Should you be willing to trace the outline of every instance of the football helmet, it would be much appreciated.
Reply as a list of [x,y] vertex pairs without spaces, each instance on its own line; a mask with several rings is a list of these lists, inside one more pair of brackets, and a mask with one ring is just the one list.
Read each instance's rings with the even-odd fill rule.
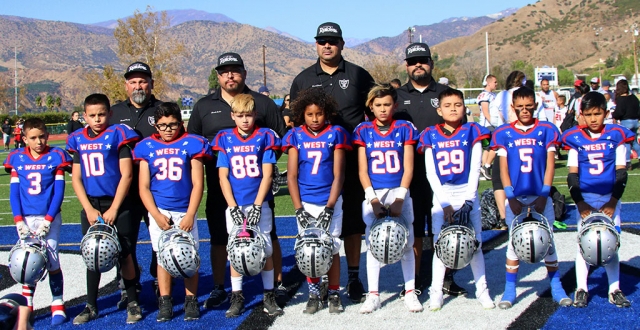
[[47,266],[49,261],[47,251],[47,242],[38,237],[33,235],[29,235],[21,238],[11,250],[9,256],[9,266],[10,274],[15,281],[22,284],[35,286],[37,282],[43,280],[47,274]]
[[533,211],[529,210],[518,215],[513,219],[510,234],[510,243],[513,247],[515,252],[519,259],[528,263],[536,263],[544,259],[547,255],[552,243],[553,235],[548,222],[547,218],[543,215]]
[[110,270],[118,263],[119,255],[122,250],[117,234],[117,230],[113,227],[103,223],[98,222],[89,228],[81,242],[81,251],[84,262],[89,270],[102,273]]
[[581,229],[578,234],[578,241],[581,253],[584,259],[588,264],[596,266],[606,265],[612,258],[614,258],[620,247],[620,236],[614,226],[613,220],[603,213],[595,212],[583,219]]
[[369,241],[369,248],[374,257],[380,262],[386,264],[393,264],[401,259],[407,247],[408,237],[409,230],[403,217],[395,217],[387,216],[375,220],[371,226],[368,239]]
[[159,238],[158,245],[158,262],[173,278],[190,278],[197,273],[200,265],[200,258],[196,246],[196,242],[191,234],[177,227],[174,227],[162,232]]
[[435,251],[437,256],[448,268],[455,269],[461,269],[467,266],[470,262],[479,246],[479,243],[476,238],[474,229],[467,226],[454,223],[441,231],[435,245]]
[[267,256],[265,248],[266,246],[266,241],[262,234],[257,227],[247,225],[245,229],[243,226],[234,226],[229,234],[227,247],[228,257],[231,265],[236,271],[244,276],[252,276],[261,272],[265,265]]
[[334,241],[333,238],[329,232],[320,227],[316,221],[312,222],[298,234],[294,245],[296,262],[300,271],[307,277],[317,278],[327,274],[332,265]]

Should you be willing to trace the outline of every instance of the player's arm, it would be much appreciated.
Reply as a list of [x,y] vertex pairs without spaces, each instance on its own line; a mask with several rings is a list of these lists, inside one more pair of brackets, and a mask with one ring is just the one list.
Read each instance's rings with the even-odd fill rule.
[[20,236],[24,236],[29,234],[30,230],[24,221],[23,217],[21,204],[22,204],[20,193],[20,183],[18,174],[16,170],[12,168],[11,172],[10,195],[10,203],[12,211],[14,218],[14,222],[16,226],[18,232]]
[[[273,180],[273,172],[274,168],[273,163],[262,162],[262,174],[263,176],[259,186],[258,193],[254,202],[254,205],[261,206],[268,193],[271,189],[272,184]],[[275,152],[274,154],[274,161],[275,159]]]
[[365,192],[365,198],[367,202],[371,204],[375,217],[382,217],[385,215],[386,211],[382,205],[381,202],[377,196],[371,182],[368,171],[368,161],[366,153],[367,151],[365,146],[358,146],[357,150],[358,154],[358,158],[359,178],[362,186]]
[[288,149],[287,174],[287,183],[290,196],[292,200],[293,205],[296,210],[303,208],[298,183],[299,167],[298,161],[299,153],[297,149],[293,147]]
[[483,154],[482,140],[478,140],[480,141],[475,142],[472,148],[469,169],[470,170],[469,175],[467,186],[467,192],[466,196],[470,199],[476,195],[478,190],[478,185],[480,173],[480,168],[482,161],[482,152]]
[[229,207],[233,207],[238,206],[233,195],[233,191],[229,179],[229,167],[219,167],[218,172],[219,170],[219,177],[221,189],[224,197]]
[[431,147],[424,150],[425,157],[425,161],[426,175],[432,190],[433,194],[443,210],[444,214],[444,219],[449,222],[453,221],[452,215],[455,211],[451,205],[451,203],[448,198],[448,194],[444,192],[440,179],[438,175],[438,171],[436,167],[436,162]]
[[187,231],[191,231],[193,228],[195,219],[197,215],[198,209],[202,199],[204,187],[204,166],[202,158],[194,158],[190,160],[191,166],[191,172],[192,188],[190,196],[189,205],[186,214],[180,223],[180,229]]
[[156,204],[152,193],[150,189],[150,181],[151,176],[149,167],[149,163],[145,160],[140,160],[139,165],[139,176],[138,180],[139,188],[139,194],[143,204],[145,208],[150,214],[156,222],[159,228],[163,230],[166,230],[170,228],[170,219],[165,215],[160,212]]
[[76,157],[79,161],[79,156],[76,152],[74,155],[74,162],[72,166],[72,186],[77,197],[80,203],[85,211],[88,221],[90,225],[94,225],[97,221],[97,217],[101,215],[100,211],[96,210],[90,202],[86,193],[84,185],[82,181],[82,171],[80,162],[76,161]]
[[340,197],[341,192],[344,182],[345,177],[346,159],[346,149],[335,149],[333,152],[334,161],[333,168],[333,180],[328,201],[327,202],[326,207],[332,209],[334,208],[338,198]]
[[119,169],[121,177],[118,184],[114,198],[111,205],[108,210],[104,212],[103,217],[106,224],[114,224],[116,220],[119,209],[127,195],[133,178],[133,162],[131,156],[131,151],[127,145],[120,148]]
[[507,197],[510,207],[514,215],[520,214],[522,210],[522,204],[518,200],[514,194],[514,188],[509,174],[508,157],[506,149],[501,148],[497,150],[497,156],[499,156],[500,171],[500,175],[506,197]]
[[490,123],[491,117],[489,107],[489,103],[488,101],[484,101],[480,103],[481,110],[486,121]]
[[[626,146],[622,144],[616,148],[616,169],[615,174],[616,178],[610,199],[607,203],[600,208],[600,211],[612,218],[614,217],[615,210],[617,205],[625,190],[628,177],[628,174],[626,168]],[[617,227],[619,233],[621,228]],[[615,224],[618,226],[620,224]]]
[[395,199],[389,209],[391,216],[400,216],[402,212],[403,204],[407,194],[409,186],[413,177],[414,161],[415,156],[414,151],[415,146],[412,144],[407,144],[405,143],[403,147],[404,148],[403,171],[403,175],[401,179],[400,187],[395,188]]
[[550,192],[551,187],[553,183],[553,179],[555,172],[555,148],[549,148],[552,150],[547,150],[547,157],[545,173],[543,181],[543,187],[538,198],[534,202],[534,209],[539,213],[543,213],[547,203]]
[[45,220],[51,222],[55,219],[56,215],[60,212],[64,197],[65,188],[65,184],[64,169],[59,167],[56,171],[55,176],[53,190],[53,195],[49,207],[45,216]]

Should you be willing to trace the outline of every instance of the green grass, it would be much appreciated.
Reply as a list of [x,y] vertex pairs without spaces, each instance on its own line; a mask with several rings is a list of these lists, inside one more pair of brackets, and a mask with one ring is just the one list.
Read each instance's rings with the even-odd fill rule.
[[[70,182],[71,178],[68,174],[66,178],[67,183],[65,191],[65,198],[62,207],[62,218],[65,223],[79,223],[79,215],[82,208],[76,197]],[[9,189],[10,175],[0,171],[0,225],[7,225],[14,224],[9,201]],[[640,171],[631,171],[629,177],[627,187],[623,198],[623,202],[636,202],[640,201]],[[566,183],[566,178],[568,171],[566,167],[566,161],[560,160],[556,162],[556,171],[554,180],[554,184],[562,194],[566,196],[568,203],[572,203]],[[275,196],[276,210],[276,215],[294,215],[295,211],[290,198],[286,187],[282,187],[279,193]],[[285,153],[278,162],[279,170],[282,171],[286,168],[287,155]],[[480,181],[478,191],[481,192],[491,187],[491,181]],[[198,212],[198,218],[205,218],[204,197]],[[0,161],[2,163],[8,154],[7,153],[0,153]],[[421,196],[412,196],[415,203]]]

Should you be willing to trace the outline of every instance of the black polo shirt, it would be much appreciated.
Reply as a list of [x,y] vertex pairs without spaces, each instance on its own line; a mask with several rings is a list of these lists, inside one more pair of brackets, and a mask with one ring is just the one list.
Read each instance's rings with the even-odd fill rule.
[[394,116],[395,119],[401,119],[413,122],[419,132],[421,132],[428,127],[436,125],[445,122],[437,112],[438,103],[438,95],[450,87],[438,83],[432,80],[426,89],[422,92],[416,89],[410,81],[396,90],[398,97],[398,108]]
[[329,74],[323,71],[319,60],[313,65],[302,71],[293,81],[290,92],[291,101],[293,102],[300,91],[314,87],[322,87],[329,94],[333,96],[339,106],[337,118],[335,124],[342,126],[350,132],[354,130],[357,125],[364,121],[365,114],[370,111],[366,106],[367,95],[369,91],[375,84],[373,77],[363,68],[347,61],[342,58],[336,70],[333,74]]
[[[221,97],[221,89],[219,86],[215,92],[206,96],[197,101],[193,108],[188,124],[187,129],[188,133],[199,135],[204,137],[210,141],[212,141],[220,130],[237,127],[231,116],[231,106]],[[282,138],[286,132],[286,130],[283,118],[276,104],[269,97],[250,90],[246,85],[242,93],[249,94],[254,98],[256,113],[257,111],[256,125],[272,129]]]
[[110,119],[110,123],[115,123],[126,124],[136,131],[142,138],[148,137],[157,132],[155,126],[154,114],[156,107],[164,102],[156,99],[154,95],[152,95],[148,103],[142,108],[137,108],[131,103],[130,99],[111,106],[112,115]]

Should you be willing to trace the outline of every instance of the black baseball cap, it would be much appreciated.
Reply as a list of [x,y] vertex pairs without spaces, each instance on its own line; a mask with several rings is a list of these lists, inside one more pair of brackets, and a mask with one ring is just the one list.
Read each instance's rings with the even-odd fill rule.
[[221,54],[218,59],[218,64],[215,68],[215,70],[219,70],[221,67],[233,65],[240,66],[244,68],[244,64],[242,59],[239,54],[231,52]]
[[124,76],[127,80],[131,74],[138,72],[143,73],[149,76],[149,78],[152,78],[152,73],[150,68],[146,63],[140,62],[135,62],[131,64],[130,64],[127,69],[124,75]]
[[405,60],[412,58],[425,57],[431,57],[431,55],[429,47],[426,43],[412,43],[407,47],[405,51],[405,56],[406,54]]
[[315,37],[316,39],[320,38],[329,37],[333,37],[342,39],[342,32],[340,26],[336,23],[331,22],[327,22],[322,24],[318,27],[316,36]]

